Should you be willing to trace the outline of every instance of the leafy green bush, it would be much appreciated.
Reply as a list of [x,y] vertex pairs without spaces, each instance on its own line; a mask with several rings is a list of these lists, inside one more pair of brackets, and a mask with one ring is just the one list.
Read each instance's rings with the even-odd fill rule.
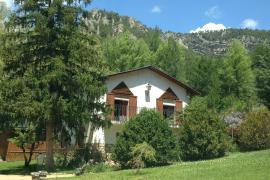
[[170,159],[172,155],[173,151],[175,147],[175,140],[172,134],[172,131],[167,122],[161,118],[160,114],[152,110],[143,109],[140,113],[125,124],[121,132],[118,137],[113,149],[112,157],[116,162],[120,164],[121,167],[130,167],[129,163],[132,159],[132,154],[130,153],[135,145],[145,142],[152,146],[156,151],[156,163],[146,163],[146,166],[148,166],[167,163]]
[[155,162],[156,160],[155,156],[156,152],[154,148],[145,142],[144,142],[140,144],[136,144],[133,148],[132,146],[132,157],[133,157],[130,163],[132,167],[137,169],[136,173],[137,172],[138,173],[141,168],[144,168],[147,162]]
[[240,149],[245,151],[252,150],[257,150],[270,148],[270,111],[266,108],[261,108],[257,110],[247,114],[245,120],[241,124],[239,128],[239,141]]
[[224,121],[221,120],[217,113],[207,108],[204,98],[194,98],[191,103],[184,112],[182,119],[182,125],[179,129],[179,145],[181,149],[181,155],[182,159],[187,160],[193,160],[208,159],[223,156],[228,149],[230,144],[228,136],[226,132],[226,127]]

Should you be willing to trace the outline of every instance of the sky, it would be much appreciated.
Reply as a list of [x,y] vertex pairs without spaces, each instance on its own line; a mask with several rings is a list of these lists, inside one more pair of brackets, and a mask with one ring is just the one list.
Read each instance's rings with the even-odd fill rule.
[[165,31],[184,32],[184,33],[191,32],[195,32],[209,30],[216,30],[228,28],[238,28],[261,29],[270,30],[270,0],[94,0],[90,6],[90,9],[95,8],[103,9],[116,12],[120,14],[133,17],[144,24],[150,27],[156,27],[156,26]]
[[[182,32],[184,33],[211,30],[218,30],[228,28],[238,28],[261,29],[270,30],[270,0],[92,0],[92,4],[88,7],[89,9],[98,8],[116,12],[122,15],[134,17],[137,20],[150,27],[158,27],[164,31]],[[4,1],[10,6],[12,6],[12,0],[0,0],[0,1]]]

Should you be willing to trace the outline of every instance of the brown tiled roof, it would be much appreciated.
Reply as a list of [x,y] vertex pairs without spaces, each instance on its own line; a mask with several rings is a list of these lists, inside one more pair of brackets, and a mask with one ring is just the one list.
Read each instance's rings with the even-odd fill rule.
[[121,72],[108,75],[107,77],[110,77],[122,74],[124,74],[137,71],[145,69],[148,69],[158,74],[167,79],[180,86],[184,88],[192,95],[200,95],[200,93],[191,87],[184,83],[171,76],[168,74],[153,66],[147,66],[139,68],[126,71]]

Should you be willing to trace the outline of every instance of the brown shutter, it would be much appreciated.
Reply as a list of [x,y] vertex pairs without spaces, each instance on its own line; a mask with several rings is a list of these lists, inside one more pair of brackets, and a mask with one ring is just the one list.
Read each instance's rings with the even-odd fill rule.
[[109,93],[108,92],[106,102],[108,106],[110,106],[112,109],[111,115],[111,119],[114,119],[114,98],[115,98],[113,94]]
[[129,96],[129,116],[130,118],[136,115],[137,111],[137,97],[135,96]]
[[158,113],[159,111],[162,116],[163,116],[163,100],[161,99],[156,99],[156,106]]
[[182,111],[182,101],[178,100],[177,99],[175,103],[176,109],[177,113],[178,112]]
[[176,125],[179,125],[181,123],[180,114],[182,110],[183,106],[183,105],[182,101],[178,100],[177,99],[175,103],[176,113],[176,120],[175,118],[176,123],[175,121]]

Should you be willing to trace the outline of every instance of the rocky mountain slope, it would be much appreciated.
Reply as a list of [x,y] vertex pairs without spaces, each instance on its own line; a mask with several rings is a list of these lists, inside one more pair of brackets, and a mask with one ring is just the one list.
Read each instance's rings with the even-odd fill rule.
[[[187,33],[165,32],[160,31],[161,38],[165,40],[170,37],[173,37],[179,43],[195,52],[202,54],[215,55],[223,55],[226,51],[228,45],[233,39],[237,39],[241,41],[245,46],[249,50],[253,50],[255,46],[261,43],[270,43],[270,31],[262,30],[236,29],[227,29],[220,31],[205,32],[195,33]],[[128,31],[138,38],[143,38],[154,29],[148,27],[131,17],[125,16],[121,16],[114,12],[106,12],[108,11],[93,9],[95,10],[90,11],[85,20],[87,26],[89,31],[99,34],[102,37],[110,36],[114,36],[120,33]]]

